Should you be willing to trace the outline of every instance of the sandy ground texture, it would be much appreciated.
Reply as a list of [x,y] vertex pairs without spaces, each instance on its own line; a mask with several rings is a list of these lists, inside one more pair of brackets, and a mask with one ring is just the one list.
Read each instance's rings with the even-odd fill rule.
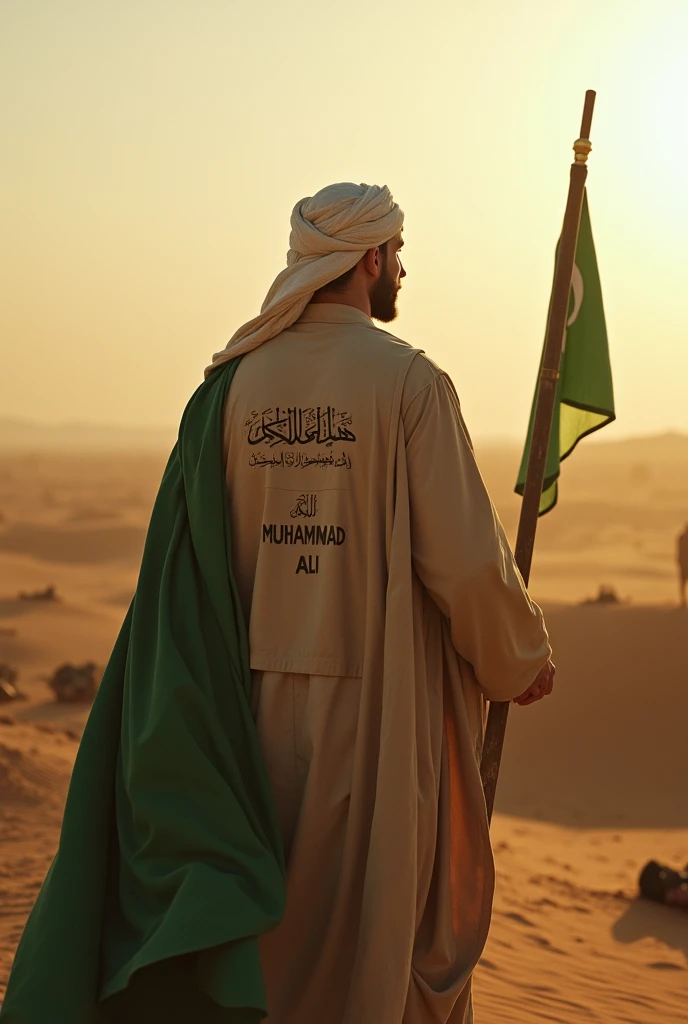
[[[499,880],[491,935],[476,977],[476,1024],[509,1024],[517,1022],[688,1024],[688,914],[635,900],[638,870],[650,857],[680,867],[688,861],[688,745],[688,614],[679,610],[673,554],[675,535],[688,518],[688,442],[665,437],[636,445],[598,445],[575,455],[566,468],[560,507],[541,524],[533,589],[545,606],[558,669],[556,694],[540,705],[512,710],[493,830]],[[145,530],[167,453],[109,454],[103,457],[55,453],[0,455],[0,657],[20,670],[18,684],[28,700],[0,707],[0,999],[23,923],[56,847],[65,792],[87,709],[55,703],[44,681],[64,661],[105,663],[134,588]],[[510,495],[515,453],[491,448],[479,453],[484,473],[511,536],[515,529],[519,503]],[[629,602],[613,608],[580,603],[603,583],[613,586]],[[58,588],[58,602],[21,602],[16,594],[51,584]]]

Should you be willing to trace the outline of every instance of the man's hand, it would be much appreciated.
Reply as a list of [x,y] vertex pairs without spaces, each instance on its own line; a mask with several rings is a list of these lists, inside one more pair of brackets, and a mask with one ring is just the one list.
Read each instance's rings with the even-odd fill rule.
[[528,705],[540,700],[552,692],[555,673],[555,667],[550,659],[543,668],[534,681],[523,694],[514,699],[514,703],[524,706]]

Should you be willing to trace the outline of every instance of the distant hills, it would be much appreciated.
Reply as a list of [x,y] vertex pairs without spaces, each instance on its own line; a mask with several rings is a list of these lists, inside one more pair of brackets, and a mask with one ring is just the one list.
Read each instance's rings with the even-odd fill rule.
[[[579,442],[579,448],[576,453],[585,451],[587,460],[606,460],[611,454],[620,459],[672,461],[676,459],[682,461],[688,458],[688,435],[675,430],[669,430],[659,434],[644,434],[637,437],[606,438],[604,429],[597,434],[593,434]],[[476,437],[475,441],[476,451],[486,454],[512,451],[517,448],[520,453],[523,449],[523,443],[508,437]]]
[[[176,441],[177,426],[148,428],[72,422],[53,425],[36,423],[26,420],[0,417],[0,451],[38,451],[48,449],[71,450],[149,450],[170,449]],[[605,458],[612,450],[623,459],[672,461],[677,458],[682,462],[688,455],[688,435],[677,432],[666,432],[661,434],[610,440],[594,438],[582,442],[587,459]],[[521,442],[509,437],[475,438],[478,453],[512,452],[523,447]]]
[[9,451],[78,450],[149,450],[170,449],[176,441],[177,427],[142,428],[92,424],[75,422],[52,425],[35,423],[18,419],[0,417],[0,450]]
[[649,460],[672,461],[676,459],[683,461],[688,455],[688,434],[672,431],[659,434],[625,438],[617,440],[586,444],[587,439],[582,441],[593,457],[596,451],[609,451],[613,449],[617,454],[641,460]]

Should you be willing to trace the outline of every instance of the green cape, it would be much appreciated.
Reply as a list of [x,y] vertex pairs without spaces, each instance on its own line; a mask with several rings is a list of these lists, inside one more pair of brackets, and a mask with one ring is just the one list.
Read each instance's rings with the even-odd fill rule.
[[275,810],[249,704],[250,680],[247,634],[232,573],[228,510],[221,440],[224,401],[239,360],[213,373],[197,390],[184,412],[176,445],[166,468],[149,525],[137,588],[98,691],[79,750],[68,795],[58,852],[23,933],[0,1017],[3,1024],[92,1024],[98,1022],[216,1024],[254,1024],[267,1013],[257,937],[280,922],[285,904],[284,860]]

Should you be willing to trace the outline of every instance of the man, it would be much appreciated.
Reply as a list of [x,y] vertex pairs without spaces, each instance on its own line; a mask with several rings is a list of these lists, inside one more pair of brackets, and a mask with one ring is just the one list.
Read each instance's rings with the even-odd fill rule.
[[[319,286],[295,322],[244,356],[225,409],[225,446],[235,571],[249,631],[254,714],[276,804],[288,866],[286,915],[262,943],[270,1024],[299,1024],[303,1022],[413,1024],[470,1021],[470,977],[487,935],[493,880],[488,830],[478,771],[485,698],[529,704],[552,691],[553,669],[541,613],[528,597],[476,465],[451,381],[429,358],[373,324],[393,321],[402,280],[402,215],[385,190],[338,184],[297,205],[292,220],[292,288],[299,268]],[[365,240],[346,262],[353,265],[334,280],[334,255],[365,225]],[[215,364],[245,344],[240,333]]]
[[683,532],[679,535],[677,543],[677,559],[679,571],[680,599],[681,608],[686,606],[686,589],[688,585],[688,523]]
[[487,819],[478,770],[486,698],[531,703],[552,691],[553,666],[541,612],[529,599],[478,471],[450,380],[423,353],[373,325],[394,318],[400,282],[403,215],[387,189],[340,183],[295,206],[287,266],[272,285],[259,316],[237,331],[187,405],[151,517],[137,590],[100,685],[75,764],[57,855],[24,931],[0,1015],[1,1024],[146,1024],[152,1019],[183,1024],[292,1024],[467,1024],[472,1020],[470,979],[487,936],[494,878]]

